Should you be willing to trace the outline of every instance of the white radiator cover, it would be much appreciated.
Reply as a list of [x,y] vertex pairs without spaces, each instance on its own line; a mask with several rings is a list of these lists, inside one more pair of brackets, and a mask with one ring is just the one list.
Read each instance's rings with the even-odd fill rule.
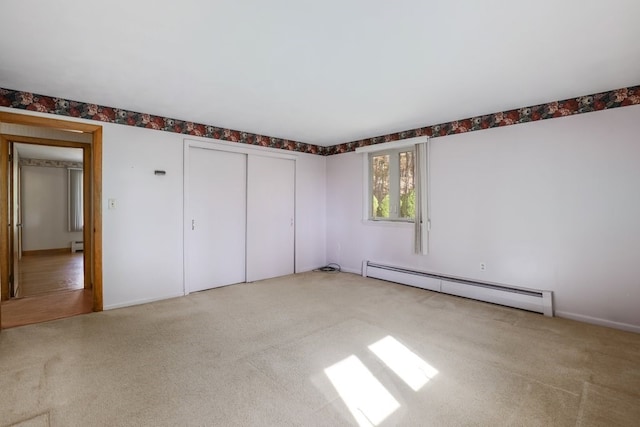
[[512,307],[540,313],[546,316],[553,316],[553,304],[552,291],[529,289],[490,283],[486,283],[413,270],[405,268],[379,264],[368,261],[363,261],[362,274],[364,276],[412,286],[434,291]]

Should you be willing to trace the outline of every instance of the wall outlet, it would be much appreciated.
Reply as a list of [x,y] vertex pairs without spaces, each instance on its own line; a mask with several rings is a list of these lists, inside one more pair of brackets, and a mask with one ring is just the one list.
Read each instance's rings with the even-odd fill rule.
[[480,264],[480,271],[485,271],[486,269],[486,263],[482,262]]

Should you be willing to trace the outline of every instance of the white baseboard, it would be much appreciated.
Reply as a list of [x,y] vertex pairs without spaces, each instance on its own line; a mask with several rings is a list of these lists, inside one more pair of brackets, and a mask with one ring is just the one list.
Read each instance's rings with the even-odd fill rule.
[[394,266],[374,263],[364,260],[362,266],[362,275],[387,281],[443,293],[501,305],[540,313],[546,316],[553,316],[552,292],[547,290],[529,289],[488,282],[481,282],[470,279],[446,276],[431,272],[426,272]]
[[619,322],[612,321],[604,319],[567,312],[561,311],[555,311],[555,316],[560,317],[578,321],[612,328],[631,332],[640,333],[640,326]]
[[170,294],[165,296],[149,298],[142,299],[113,304],[103,306],[103,310],[108,310],[122,308],[127,307],[144,304],[152,302],[164,300],[179,297],[185,296],[183,292],[175,294]]
[[362,273],[361,269],[353,269],[349,268],[341,267],[341,272],[351,273],[359,275],[363,274]]

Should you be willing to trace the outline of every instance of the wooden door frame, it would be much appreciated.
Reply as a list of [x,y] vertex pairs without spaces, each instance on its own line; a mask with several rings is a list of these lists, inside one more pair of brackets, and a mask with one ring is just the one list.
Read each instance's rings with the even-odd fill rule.
[[[90,173],[84,175],[84,214],[91,219],[91,223],[84,226],[83,237],[85,244],[85,262],[90,258],[91,263],[85,263],[85,286],[88,282],[93,289],[93,311],[103,311],[102,254],[102,126],[92,124],[33,116],[24,114],[0,112],[0,122],[65,130],[80,131],[92,135],[92,143],[75,143],[41,138],[21,137],[0,135],[0,176],[8,176],[8,141],[34,143],[43,145],[72,146],[83,149],[83,158],[85,165],[90,166]],[[3,300],[6,292],[9,288],[8,284],[9,234],[8,229],[9,219],[8,188],[4,184],[0,189],[0,287]]]
[[[14,143],[19,143],[60,147],[81,149],[83,152],[83,200],[91,201],[91,175],[92,171],[91,156],[92,146],[88,143],[76,142],[44,138],[5,134],[0,134],[0,142],[4,150],[5,144]],[[84,289],[92,289],[91,264],[91,250],[83,251]],[[83,227],[83,241],[87,242],[87,247],[90,247],[91,237],[90,229],[91,219],[91,203],[83,203],[83,218],[88,227]],[[9,247],[13,242],[9,234]],[[13,204],[13,195],[9,199],[11,204]],[[10,249],[10,254],[16,251]],[[12,217],[12,211],[8,215]],[[17,167],[16,164],[11,167]],[[3,279],[7,277],[4,274]]]

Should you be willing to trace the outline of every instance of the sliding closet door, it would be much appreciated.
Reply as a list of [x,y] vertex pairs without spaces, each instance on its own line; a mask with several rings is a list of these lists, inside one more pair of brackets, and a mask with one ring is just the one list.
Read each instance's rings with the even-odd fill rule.
[[242,154],[194,147],[189,147],[187,192],[185,224],[186,252],[185,260],[187,291],[192,292],[245,281],[246,203],[246,155]]
[[295,161],[287,159],[249,155],[248,160],[247,189],[247,281],[253,281],[290,274],[294,273],[294,218],[295,184]]

